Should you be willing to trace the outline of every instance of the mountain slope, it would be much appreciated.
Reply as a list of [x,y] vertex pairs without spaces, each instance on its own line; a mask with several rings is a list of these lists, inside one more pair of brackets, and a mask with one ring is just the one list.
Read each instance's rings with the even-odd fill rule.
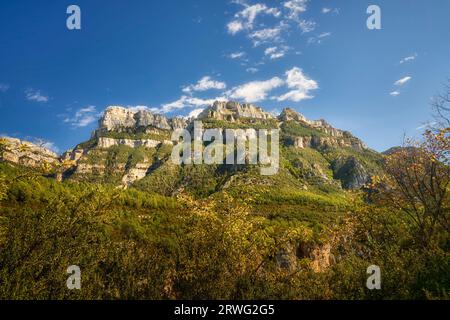
[[[132,186],[169,195],[187,190],[198,196],[203,196],[250,181],[254,185],[265,185],[270,178],[262,177],[252,166],[236,165],[204,165],[176,167],[170,163],[170,155],[173,144],[170,140],[171,132],[176,129],[185,128],[192,130],[192,119],[188,121],[180,118],[169,119],[161,115],[155,115],[145,110],[132,110],[119,107],[109,107],[99,122],[99,127],[92,135],[90,140],[79,145],[62,156],[62,160],[72,160],[75,165],[64,174],[65,178],[95,182],[111,183],[128,187]],[[313,187],[324,190],[357,189],[369,181],[371,175],[381,171],[381,155],[367,148],[363,142],[348,132],[336,129],[323,120],[311,121],[291,109],[285,109],[278,118],[251,104],[241,104],[234,102],[216,102],[200,114],[197,119],[202,121],[204,128],[241,129],[252,128],[280,128],[280,175],[290,176],[283,181],[291,187],[305,189]]]

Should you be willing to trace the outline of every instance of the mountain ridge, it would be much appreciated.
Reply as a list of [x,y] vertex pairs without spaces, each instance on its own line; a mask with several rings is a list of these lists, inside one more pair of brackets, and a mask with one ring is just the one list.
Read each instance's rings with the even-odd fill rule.
[[[204,121],[206,127],[227,129],[246,128],[279,128],[283,169],[286,173],[307,184],[317,184],[336,185],[337,180],[344,189],[358,189],[370,180],[370,175],[379,171],[382,155],[370,149],[359,139],[353,136],[350,132],[334,128],[324,120],[308,120],[305,116],[290,108],[285,108],[279,116],[275,116],[252,104],[243,104],[232,101],[216,101],[195,118],[187,119],[179,117],[168,118],[164,115],[154,113],[147,109],[133,109],[116,106],[109,106],[99,120],[97,129],[93,131],[90,139],[63,153],[56,161],[71,162],[71,167],[63,173],[62,178],[69,179],[107,182],[128,187],[160,170],[174,171],[168,163],[172,146],[171,133],[177,129],[191,129],[192,122],[196,120]],[[221,167],[210,173],[212,180],[226,179],[222,172],[227,172],[231,168]],[[180,172],[180,176],[173,177],[177,182],[173,188],[172,193],[179,189],[185,179],[186,172]]]

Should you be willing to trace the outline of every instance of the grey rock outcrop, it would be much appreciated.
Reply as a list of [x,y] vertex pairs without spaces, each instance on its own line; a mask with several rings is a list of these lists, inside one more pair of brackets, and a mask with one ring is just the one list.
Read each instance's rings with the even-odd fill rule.
[[302,149],[307,148],[314,148],[341,147],[345,147],[352,148],[358,150],[362,150],[366,148],[366,146],[360,140],[356,139],[348,139],[344,137],[338,137],[326,136],[322,137],[318,136],[305,136],[303,137],[299,137],[295,138],[294,145],[298,148]]
[[171,144],[173,143],[170,141],[166,141],[162,142],[154,140],[148,139],[132,140],[134,139],[116,139],[112,138],[100,137],[99,139],[98,137],[97,147],[103,149],[107,149],[112,147],[115,146],[123,145],[135,148],[141,147],[152,148],[156,147],[162,143]]
[[123,177],[122,180],[122,186],[123,184],[126,188],[127,187],[131,186],[134,182],[144,178],[147,174],[147,172],[150,167],[152,163],[148,162],[141,162],[143,163],[139,163],[134,167],[129,169]]
[[199,120],[207,118],[212,118],[218,120],[223,120],[231,122],[234,122],[241,118],[264,119],[275,119],[270,113],[266,112],[262,109],[252,104],[241,104],[237,102],[230,101],[228,102],[216,101],[213,105],[204,110],[197,118]]
[[285,108],[281,113],[278,118],[281,121],[299,121],[306,122],[308,121],[305,116],[290,108]]
[[364,166],[354,157],[350,157],[346,159],[340,159],[336,161],[332,165],[334,174],[334,178],[340,180],[343,188],[348,189],[358,189],[362,187],[369,182],[371,177]]
[[159,129],[170,130],[186,127],[186,120],[179,118],[169,119],[163,115],[153,113],[147,110],[138,110],[126,108],[118,106],[110,106],[105,111],[102,117],[99,121],[99,131],[120,131],[124,129],[135,129],[141,127],[149,127],[151,126]]

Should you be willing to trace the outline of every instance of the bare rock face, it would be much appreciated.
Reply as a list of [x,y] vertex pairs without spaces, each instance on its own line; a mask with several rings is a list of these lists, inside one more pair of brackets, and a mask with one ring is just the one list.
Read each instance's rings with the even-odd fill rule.
[[110,148],[114,146],[125,145],[134,148],[142,147],[153,148],[161,144],[161,143],[162,142],[149,139],[136,140],[128,139],[116,139],[112,138],[100,137],[99,139],[98,137],[97,147],[102,149],[106,149]]
[[139,163],[133,168],[129,169],[127,173],[123,176],[122,180],[122,184],[124,187],[128,187],[132,185],[134,182],[144,178],[147,174],[148,169],[150,168],[151,164],[150,162],[141,162],[143,163]]
[[346,159],[340,159],[336,161],[332,164],[335,178],[341,180],[343,187],[347,189],[358,189],[362,187],[369,182],[371,178],[369,174],[363,165],[354,157],[350,157]]
[[223,120],[231,122],[234,122],[241,118],[264,119],[275,119],[271,114],[266,112],[262,109],[251,104],[242,104],[235,102],[230,101],[228,102],[216,101],[212,106],[204,110],[197,118],[199,120],[207,118],[212,118],[218,120]]
[[135,124],[136,127],[142,127],[153,126],[157,128],[170,130],[172,128],[169,123],[169,121],[166,117],[162,115],[156,114],[155,115],[148,111],[141,110],[134,114]]
[[76,162],[81,159],[84,154],[85,150],[80,148],[76,148],[78,149],[71,149],[67,151],[61,156],[61,160],[64,161],[74,161]]
[[362,150],[367,147],[359,140],[355,139],[348,139],[344,137],[336,137],[330,136],[326,137],[312,136],[305,136],[303,137],[297,137],[294,142],[294,145],[298,148],[302,149],[306,148],[337,147],[347,147],[352,148],[358,150]]
[[52,151],[46,148],[32,143],[27,141],[23,141],[18,139],[6,137],[1,137],[0,140],[0,160],[13,163],[18,164],[29,167],[40,167],[42,164],[47,163],[53,164],[59,162],[58,155]]
[[135,128],[152,126],[161,129],[169,130],[174,129],[173,125],[174,123],[177,127],[185,125],[181,120],[168,120],[165,116],[153,113],[147,110],[137,110],[129,109],[118,106],[110,106],[105,111],[99,122],[99,130],[104,131],[119,131],[125,128],[135,129]]

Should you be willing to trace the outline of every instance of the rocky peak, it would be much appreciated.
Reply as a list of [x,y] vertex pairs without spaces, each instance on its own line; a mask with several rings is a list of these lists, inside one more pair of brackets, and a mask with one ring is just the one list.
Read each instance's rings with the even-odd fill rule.
[[198,119],[211,118],[233,122],[234,122],[241,118],[266,119],[273,119],[274,117],[269,113],[264,111],[263,109],[252,104],[241,104],[237,102],[230,101],[226,102],[222,101],[216,101],[213,105],[204,110],[198,117]]
[[281,121],[295,121],[304,123],[312,127],[317,128],[323,128],[323,129],[327,128],[332,129],[333,127],[323,119],[317,120],[310,120],[300,113],[290,108],[285,108],[277,118]]
[[105,111],[102,117],[99,121],[99,129],[109,131],[118,131],[124,128],[133,128],[153,126],[160,129],[164,129],[168,130],[173,129],[169,121],[164,115],[154,114],[148,110],[140,110],[130,109],[118,106],[110,106]]
[[298,121],[307,122],[307,121],[306,117],[294,110],[290,108],[285,108],[281,113],[278,118],[281,121]]

